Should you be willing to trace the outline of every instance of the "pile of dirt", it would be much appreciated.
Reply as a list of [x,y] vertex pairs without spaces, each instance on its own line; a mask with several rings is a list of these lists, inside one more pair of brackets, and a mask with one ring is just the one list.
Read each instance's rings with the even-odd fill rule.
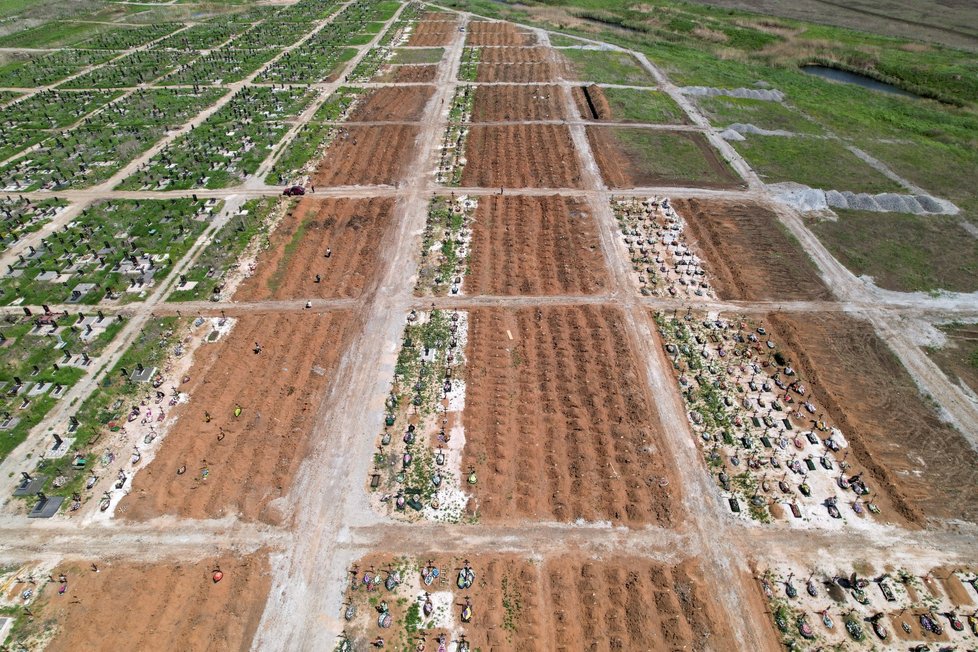
[[[240,318],[228,336],[197,351],[188,382],[181,389],[190,393],[190,402],[176,407],[170,418],[177,418],[153,461],[134,476],[132,490],[117,507],[116,516],[139,521],[170,514],[191,518],[217,518],[236,513],[241,519],[279,522],[281,515],[268,511],[269,503],[287,494],[302,460],[322,402],[350,333],[351,314],[339,311],[322,314],[308,313],[250,314]],[[262,352],[254,353],[255,342],[261,343]],[[236,406],[243,407],[240,416],[234,416]]]
[[420,127],[402,125],[345,127],[328,147],[312,178],[312,184],[320,186],[376,185],[394,185],[406,175],[408,166],[414,159]]
[[352,113],[347,119],[351,122],[396,121],[419,121],[423,117],[424,109],[433,96],[435,90],[433,86],[403,86],[399,87],[386,87],[374,89],[358,100]]
[[608,279],[594,221],[583,201],[557,195],[545,197],[509,196],[494,196],[480,198],[474,223],[470,266],[471,272],[465,277],[466,291],[471,294],[508,295],[580,294],[597,293],[607,287]]
[[808,257],[781,226],[775,213],[752,202],[672,198],[672,206],[685,221],[694,246],[708,263],[709,280],[723,300],[827,300],[832,296]]
[[562,92],[559,86],[553,85],[485,85],[476,87],[471,120],[475,122],[504,122],[522,120],[558,120],[567,118]]
[[470,333],[466,354],[467,392],[463,421],[466,439],[462,464],[475,466],[480,476],[470,508],[488,521],[506,521],[527,519],[609,521],[614,524],[636,526],[651,523],[667,527],[678,519],[677,485],[664,450],[659,447],[658,418],[644,378],[626,338],[622,311],[608,306],[521,308],[520,310],[480,309],[469,312]]
[[465,46],[528,46],[537,44],[537,38],[531,31],[508,22],[473,21],[468,24],[468,31]]
[[154,564],[128,564],[97,561],[99,572],[93,572],[89,561],[57,570],[68,576],[68,589],[64,595],[57,595],[58,583],[47,583],[33,611],[56,632],[46,650],[61,651],[128,649],[137,650],[249,650],[263,612],[271,581],[266,554],[256,553],[247,557],[218,560],[224,577],[218,584],[212,581],[213,562]]
[[[258,256],[255,273],[243,282],[234,296],[234,300],[248,302],[267,300],[353,298],[360,296],[371,280],[378,266],[381,243],[388,230],[394,203],[394,198],[352,199],[318,199],[307,196],[288,212],[270,237],[270,246]],[[330,249],[330,258],[325,257],[326,248]],[[320,274],[320,282],[316,282],[316,274]]]
[[600,120],[605,121],[613,119],[611,107],[601,87],[596,84],[591,84],[587,86],[574,87],[572,91],[579,113],[583,119],[590,120]]
[[524,188],[529,187],[562,188],[582,188],[582,180],[577,158],[568,127],[561,125],[518,124],[493,126],[477,125],[470,130],[466,143],[466,162],[461,181],[462,186]]
[[796,357],[791,362],[809,382],[819,403],[824,406],[843,432],[858,463],[867,469],[875,502],[881,494],[888,498],[897,514],[911,524],[921,525],[926,517],[956,519],[978,522],[978,504],[972,499],[978,492],[978,456],[959,432],[942,421],[934,408],[920,393],[912,378],[884,342],[879,339],[870,325],[839,313],[769,315],[770,324]]

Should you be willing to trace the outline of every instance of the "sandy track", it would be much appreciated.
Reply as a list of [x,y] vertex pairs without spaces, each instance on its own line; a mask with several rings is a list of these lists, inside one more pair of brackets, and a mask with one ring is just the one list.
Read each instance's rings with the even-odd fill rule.
[[[319,199],[307,196],[288,212],[271,237],[269,249],[259,255],[255,273],[243,282],[234,296],[235,301],[252,301],[304,299],[355,298],[360,296],[375,274],[379,261],[381,240],[389,229],[394,203],[394,198],[356,199]],[[328,247],[331,251],[330,258],[324,256]],[[318,284],[314,279],[318,273],[321,278]]]
[[781,227],[776,214],[755,203],[672,198],[672,204],[686,223],[695,247],[708,262],[707,272],[711,283],[721,298],[733,300],[827,300],[831,295],[811,261]]
[[[58,583],[50,582],[45,586],[40,599],[47,602],[44,608],[45,625],[54,620],[58,630],[46,650],[61,651],[127,649],[140,650],[248,650],[257,627],[270,585],[267,557],[260,552],[244,558],[227,558],[194,563],[144,564],[104,563],[98,558],[99,573],[92,572],[89,562],[58,568],[55,573],[64,572],[68,578],[68,589],[64,595],[57,595]],[[216,563],[225,575],[221,582],[214,584],[210,578]]]
[[[164,515],[198,518],[219,518],[228,514],[239,514],[242,519],[279,522],[283,515],[269,505],[288,492],[310,438],[319,401],[331,380],[350,327],[348,312],[333,312],[324,314],[257,315],[242,317],[228,336],[201,349],[190,372],[190,403],[173,410],[177,419],[153,462],[135,476],[131,493],[121,502],[116,515],[132,520],[144,520]],[[244,407],[240,417],[233,416],[236,404]],[[259,355],[252,351],[256,341],[264,348]],[[187,472],[177,474],[184,465]],[[205,412],[212,416],[208,423]]]
[[409,86],[407,87],[389,87],[371,90],[366,96],[358,100],[353,111],[348,120],[352,122],[400,121],[417,121],[421,119],[426,105],[433,95],[434,91],[434,86]]
[[481,517],[488,520],[537,519],[604,521],[626,525],[653,524],[668,525],[678,520],[674,486],[661,485],[668,473],[653,405],[640,378],[633,352],[620,334],[625,326],[618,308],[582,306],[516,310],[481,309],[470,312],[470,337],[467,352],[467,397],[463,421],[467,432],[462,464],[483,469],[473,503]]
[[555,195],[548,197],[517,197],[493,196],[480,199],[473,226],[472,250],[469,273],[465,280],[467,292],[477,295],[529,295],[598,293],[607,287],[608,281],[593,219],[583,201]]
[[312,176],[312,185],[325,186],[364,185],[382,184],[393,185],[403,177],[416,149],[416,140],[420,132],[418,127],[399,125],[374,127],[346,127],[328,147],[320,164]]
[[562,99],[562,91],[557,85],[526,86],[522,85],[477,86],[473,105],[472,122],[494,122],[518,120],[554,120],[567,118]]
[[511,125],[489,126],[477,125],[470,130],[466,146],[467,163],[463,171],[461,185],[466,186],[501,187],[520,188],[525,187],[582,188],[581,174],[573,150],[568,128],[557,125]]

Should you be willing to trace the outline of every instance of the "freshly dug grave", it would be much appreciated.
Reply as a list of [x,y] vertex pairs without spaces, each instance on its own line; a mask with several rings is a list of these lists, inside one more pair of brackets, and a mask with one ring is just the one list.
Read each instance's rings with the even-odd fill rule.
[[438,66],[434,64],[390,64],[385,66],[374,80],[378,82],[393,83],[426,83],[434,81],[437,75]]
[[[57,630],[46,650],[63,651],[126,649],[137,650],[249,650],[263,612],[271,581],[267,556],[261,552],[244,557],[188,563],[174,562],[156,564],[95,561],[99,572],[93,572],[90,561],[59,567],[54,574],[65,573],[69,585],[64,595],[59,595],[56,581],[46,584],[32,610],[38,617],[36,621]],[[212,582],[212,573],[218,563],[224,575],[219,583]]]
[[748,201],[733,201],[672,197],[671,202],[676,211],[685,221],[694,246],[706,261],[709,280],[721,298],[728,300],[828,300],[831,296],[810,259],[797,242],[781,227],[776,214],[764,207]]
[[471,21],[468,25],[468,29],[465,46],[527,46],[537,44],[537,37],[530,31],[508,22],[477,21]]
[[558,52],[550,47],[538,46],[530,47],[491,47],[480,50],[479,57],[480,63],[488,63],[492,64],[499,63],[506,64],[529,63],[539,63],[553,61],[559,57]]
[[911,377],[893,353],[868,324],[840,313],[779,314],[768,316],[769,324],[797,357],[792,362],[810,382],[817,399],[843,431],[859,464],[867,469],[868,483],[875,495],[886,494],[898,515],[910,524],[922,525],[926,518],[960,519],[978,523],[978,503],[973,499],[978,492],[978,456],[961,434],[942,421],[933,406],[920,393]]
[[492,195],[480,198],[473,225],[472,251],[470,261],[470,273],[465,276],[466,293],[476,295],[535,295],[596,293],[608,287],[608,279],[594,221],[584,201],[559,195],[541,197]]
[[458,23],[454,15],[446,14],[438,14],[422,20],[415,25],[407,44],[409,46],[442,46],[449,45],[458,33]]
[[[271,235],[269,247],[260,253],[254,273],[242,283],[234,296],[235,301],[250,302],[267,300],[353,298],[360,296],[373,279],[379,266],[381,243],[390,226],[394,198],[353,199],[339,198],[318,199],[307,195],[288,212]],[[326,248],[330,249],[330,258],[325,257]],[[317,273],[321,280],[316,282]]]
[[525,188],[530,187],[561,188],[582,188],[582,183],[580,170],[568,128],[562,125],[519,124],[515,125],[476,125],[470,130],[466,143],[466,162],[461,181],[461,186]]
[[625,336],[624,315],[608,305],[514,309],[478,309],[470,312],[465,405],[463,420],[466,438],[462,466],[474,465],[480,474],[468,509],[488,521],[520,521],[526,519],[608,521],[615,525],[639,526],[650,523],[666,527],[678,521],[678,486],[664,449],[660,447],[659,419],[637,360]]
[[471,120],[477,122],[529,121],[543,120],[558,120],[567,118],[562,92],[559,86],[553,85],[484,85],[476,87]]
[[[193,518],[220,518],[232,513],[243,520],[279,523],[283,516],[269,504],[287,494],[307,448],[317,415],[351,331],[351,313],[337,311],[324,313],[249,314],[238,319],[231,332],[214,344],[205,345],[196,352],[188,383],[180,388],[190,394],[189,403],[176,406],[170,418],[177,418],[155,458],[135,475],[131,492],[120,502],[115,515],[130,520],[142,521],[165,515]],[[233,416],[236,406],[242,406],[240,417]],[[261,353],[254,353],[255,342],[262,345]]]
[[403,86],[399,87],[385,87],[372,90],[364,97],[358,100],[354,109],[347,121],[351,122],[400,121],[418,121],[422,119],[424,110],[434,93],[434,86]]
[[420,131],[419,127],[403,125],[359,126],[344,127],[326,150],[322,160],[312,176],[312,184],[322,186],[372,185],[394,185],[403,178],[413,160]]
[[535,63],[479,63],[476,81],[482,83],[505,82],[516,83],[540,83],[553,82],[560,79],[561,66],[551,61]]

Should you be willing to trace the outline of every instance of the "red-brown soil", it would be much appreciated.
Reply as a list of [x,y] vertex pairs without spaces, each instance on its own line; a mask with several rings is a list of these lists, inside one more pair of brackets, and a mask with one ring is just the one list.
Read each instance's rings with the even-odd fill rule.
[[831,296],[810,260],[795,240],[789,237],[772,211],[752,202],[672,198],[673,207],[685,221],[694,247],[706,261],[709,280],[721,298],[732,300],[821,300]]
[[403,86],[378,88],[371,91],[357,102],[356,106],[349,118],[350,122],[397,121],[419,121],[423,116],[424,110],[434,93],[434,86]]
[[538,63],[478,63],[477,82],[485,83],[498,82],[525,83],[544,82],[552,82],[560,79],[560,66],[550,61]]
[[[263,612],[271,581],[267,559],[261,552],[246,557],[190,563],[128,564],[95,560],[100,572],[91,571],[91,561],[57,568],[54,575],[64,572],[68,579],[68,589],[64,595],[58,595],[58,583],[47,583],[32,611],[41,616],[45,626],[57,629],[47,651],[108,650],[170,651],[175,650],[249,650]],[[224,574],[223,580],[215,584],[210,577],[218,561]]]
[[485,21],[473,21],[468,24],[468,34],[466,38],[466,46],[522,46],[535,45],[537,41],[536,36],[530,31],[510,23]]
[[467,395],[463,421],[466,433],[463,465],[473,464],[480,472],[470,509],[487,520],[539,519],[609,521],[616,525],[671,525],[678,520],[677,483],[667,481],[671,467],[659,445],[658,418],[637,360],[624,336],[623,314],[617,308],[593,306],[523,308],[518,310],[478,309],[471,312],[467,357]]
[[603,120],[612,120],[614,116],[610,105],[601,87],[596,84],[592,84],[586,87],[577,86],[572,89],[572,93],[580,115],[586,119]]
[[[326,298],[354,298],[361,295],[379,265],[381,242],[388,228],[394,203],[393,198],[353,199],[318,199],[307,196],[288,212],[271,236],[269,247],[259,255],[255,273],[243,282],[234,296],[235,301],[251,301]],[[328,247],[332,255],[327,259],[324,254]],[[320,283],[315,282],[315,274],[321,274]]]
[[501,187],[520,188],[529,187],[582,188],[581,173],[568,128],[561,125],[520,125],[473,126],[468,135],[466,146],[466,162],[461,181],[461,186]]
[[422,83],[431,82],[436,79],[438,66],[434,64],[389,64],[384,67],[381,73],[376,76],[374,81],[390,83]]
[[568,652],[580,650],[732,650],[729,621],[726,615],[711,598],[711,585],[694,562],[688,561],[672,566],[644,559],[616,557],[606,560],[554,557],[544,567],[548,591],[556,613],[550,620],[554,640],[548,649]]
[[842,430],[859,465],[867,469],[868,483],[876,501],[881,494],[892,504],[890,517],[897,516],[913,524],[922,524],[926,517],[957,519],[978,522],[978,503],[973,499],[978,493],[978,456],[958,432],[940,420],[936,411],[920,393],[911,377],[885,343],[879,339],[869,324],[839,313],[816,313],[789,315],[782,313],[767,317],[776,334],[794,355],[792,363],[809,382],[819,403]]
[[[240,318],[230,334],[214,344],[205,344],[198,351],[189,374],[192,380],[181,389],[190,393],[191,401],[174,409],[170,418],[177,418],[154,460],[134,476],[132,492],[120,503],[116,514],[129,520],[145,520],[168,514],[191,518],[217,518],[236,513],[241,519],[279,522],[282,516],[268,505],[287,493],[303,458],[320,404],[345,347],[351,321],[349,312],[252,314]],[[256,341],[264,347],[259,355],[252,351]],[[239,417],[233,416],[236,404],[244,409]],[[177,473],[185,465],[185,474]]]
[[428,19],[423,19],[416,24],[407,43],[408,46],[445,46],[450,44],[458,32],[458,23],[452,15],[440,14],[438,18]]
[[312,184],[320,186],[370,185],[393,185],[402,179],[408,171],[408,166],[413,160],[420,131],[418,127],[403,125],[384,126],[353,126],[344,128],[328,147],[321,162],[312,176]]
[[[517,650],[554,650],[562,652],[589,650],[657,651],[662,650],[724,650],[731,649],[729,617],[712,601],[708,584],[696,562],[689,561],[674,565],[618,555],[596,560],[573,553],[567,556],[547,555],[540,561],[532,561],[523,556],[509,554],[453,556],[433,554],[410,561],[410,583],[414,583],[416,570],[429,559],[442,571],[432,590],[454,592],[455,623],[466,594],[472,599],[473,621],[459,627],[474,649],[502,651]],[[346,594],[359,608],[352,633],[355,644],[365,645],[379,635],[396,644],[406,643],[401,630],[380,630],[367,597],[387,596],[386,592],[368,593],[362,589]],[[456,574],[464,561],[469,561],[476,575],[474,585],[463,593],[453,585]],[[357,562],[361,570],[386,568],[399,562],[385,555],[372,555]],[[407,605],[387,599],[395,623],[404,623]],[[427,643],[431,646],[440,630],[428,632]],[[410,642],[410,650],[418,641],[417,635]]]
[[473,122],[489,122],[529,120],[559,120],[567,117],[560,86],[552,85],[529,86],[523,85],[477,85],[471,118]]
[[466,292],[475,295],[508,295],[583,294],[599,292],[607,286],[608,279],[594,221],[583,201],[556,195],[545,197],[493,196],[481,197],[475,216],[470,263],[471,272],[465,277]]
[[538,63],[554,61],[558,56],[556,51],[551,48],[542,46],[534,46],[530,47],[492,47],[482,49],[479,54],[479,63],[503,63],[507,64],[526,63]]

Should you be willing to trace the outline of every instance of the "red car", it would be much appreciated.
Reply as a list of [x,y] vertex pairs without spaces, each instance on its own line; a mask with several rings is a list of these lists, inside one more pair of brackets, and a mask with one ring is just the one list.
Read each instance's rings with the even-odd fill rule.
[[283,195],[288,196],[301,196],[305,194],[305,189],[301,186],[297,185],[285,189],[283,192]]

